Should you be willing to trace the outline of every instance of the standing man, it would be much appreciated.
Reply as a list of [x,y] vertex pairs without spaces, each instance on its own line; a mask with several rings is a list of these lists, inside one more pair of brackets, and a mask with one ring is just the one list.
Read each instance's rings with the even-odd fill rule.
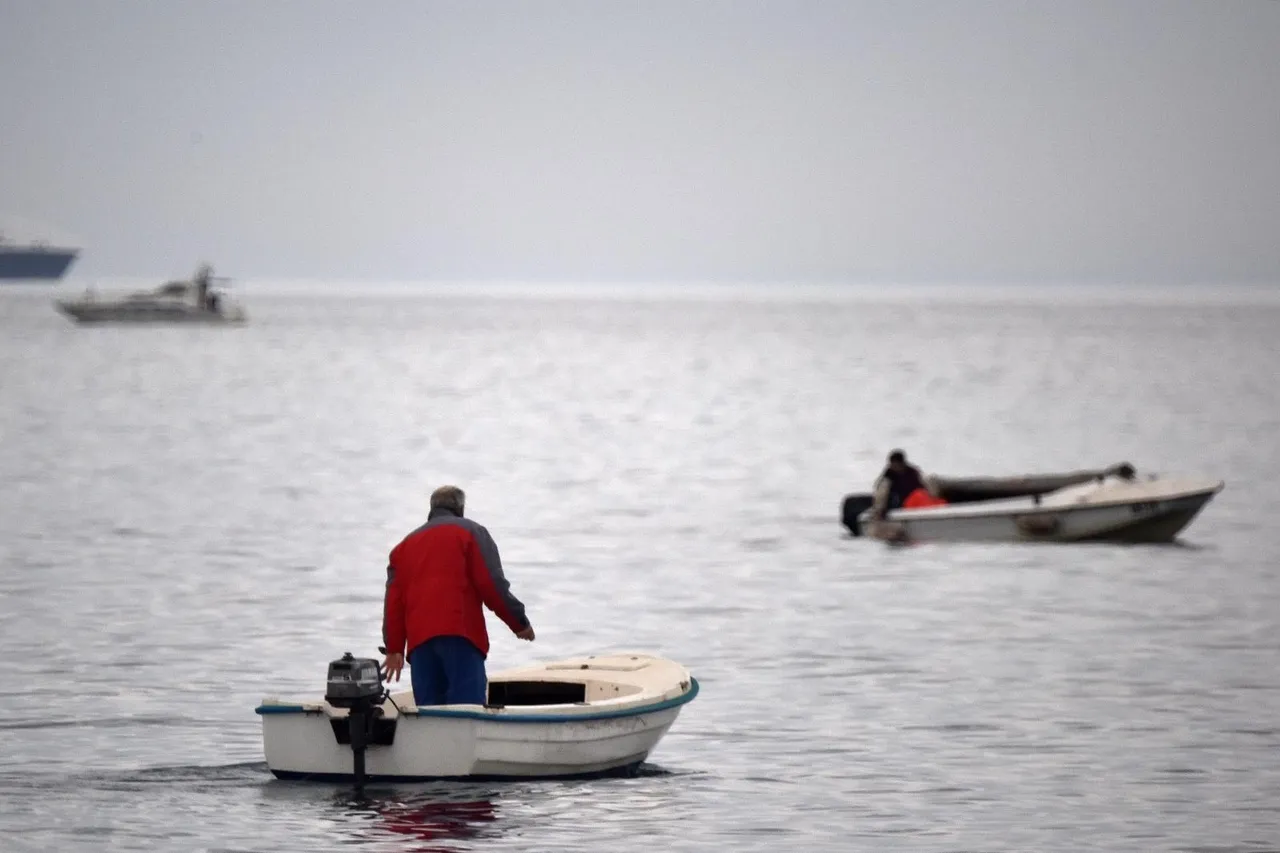
[[896,448],[889,455],[886,467],[876,482],[874,491],[873,516],[877,521],[883,520],[888,511],[901,508],[911,494],[925,486],[924,479],[919,469],[909,463],[904,452]]
[[461,488],[446,485],[432,492],[427,523],[404,538],[390,553],[384,611],[385,677],[399,681],[407,647],[415,705],[486,704],[487,694],[485,663],[489,648],[484,606],[493,611],[518,638],[533,642],[535,634],[525,614],[525,606],[511,592],[503,572],[497,546],[485,527],[464,517],[465,495]]

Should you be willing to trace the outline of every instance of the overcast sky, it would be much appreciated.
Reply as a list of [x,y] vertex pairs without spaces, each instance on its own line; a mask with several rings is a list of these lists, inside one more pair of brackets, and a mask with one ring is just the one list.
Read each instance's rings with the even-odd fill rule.
[[1280,3],[1269,0],[1051,0],[1040,2],[656,0],[559,2],[255,0],[0,0],[0,221],[81,242],[80,275],[166,274],[189,271],[202,258],[230,276],[287,278],[845,281],[1280,281]]

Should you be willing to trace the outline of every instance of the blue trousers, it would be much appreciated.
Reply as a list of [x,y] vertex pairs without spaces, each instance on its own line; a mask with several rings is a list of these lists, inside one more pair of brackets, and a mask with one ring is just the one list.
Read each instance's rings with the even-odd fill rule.
[[437,636],[415,647],[408,656],[415,705],[485,704],[487,699],[487,681],[484,655],[468,640],[459,636]]

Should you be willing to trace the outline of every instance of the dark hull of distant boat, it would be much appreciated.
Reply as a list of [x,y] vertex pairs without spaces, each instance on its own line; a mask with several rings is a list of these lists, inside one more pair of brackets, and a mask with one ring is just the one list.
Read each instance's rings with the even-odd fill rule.
[[0,281],[53,281],[61,279],[78,256],[78,250],[72,249],[38,248],[20,248],[0,247]]

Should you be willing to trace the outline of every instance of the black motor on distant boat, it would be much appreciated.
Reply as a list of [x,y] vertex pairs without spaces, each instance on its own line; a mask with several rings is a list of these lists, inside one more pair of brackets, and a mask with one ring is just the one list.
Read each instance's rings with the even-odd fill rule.
[[852,535],[856,537],[863,535],[858,518],[864,512],[872,506],[874,502],[873,496],[869,494],[850,494],[844,498],[841,512],[842,522]]

